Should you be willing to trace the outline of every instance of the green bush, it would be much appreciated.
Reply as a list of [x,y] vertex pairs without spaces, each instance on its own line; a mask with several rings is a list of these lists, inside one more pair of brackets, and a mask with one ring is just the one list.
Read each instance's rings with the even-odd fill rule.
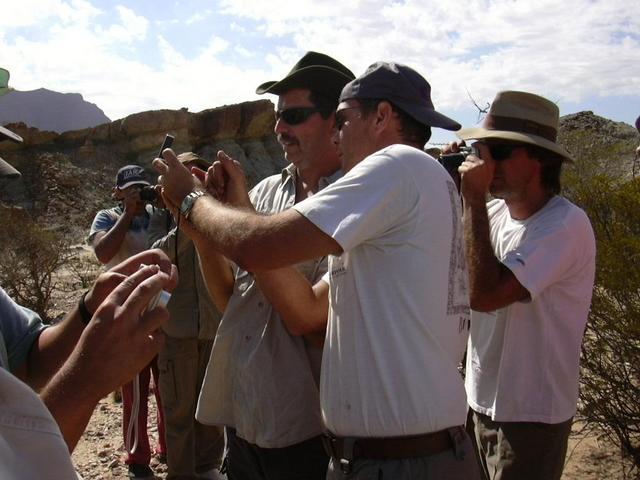
[[56,286],[54,274],[68,259],[68,245],[62,236],[53,231],[44,229],[33,221],[30,216],[20,209],[10,208],[0,208],[0,223],[3,227],[0,231],[0,249],[2,257],[0,264],[0,284],[16,302],[37,312],[45,322],[51,321],[52,299],[52,294]]
[[597,241],[596,285],[594,289],[591,309],[582,349],[580,405],[578,417],[589,425],[596,425],[611,438],[631,465],[628,475],[637,475],[640,469],[640,178],[633,178],[632,172],[625,176],[609,174],[602,157],[584,152],[577,168],[567,170],[564,181],[567,196],[584,209],[590,217]]

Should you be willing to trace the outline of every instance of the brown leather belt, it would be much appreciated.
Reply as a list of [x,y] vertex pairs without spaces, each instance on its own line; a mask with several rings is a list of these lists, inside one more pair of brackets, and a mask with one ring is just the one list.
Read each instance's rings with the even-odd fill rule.
[[383,460],[422,457],[434,455],[454,448],[453,431],[463,427],[454,427],[454,429],[448,429],[421,435],[397,437],[370,438],[338,437],[328,432],[322,437],[326,452],[338,462],[343,470],[350,469],[352,461],[359,459],[374,459]]

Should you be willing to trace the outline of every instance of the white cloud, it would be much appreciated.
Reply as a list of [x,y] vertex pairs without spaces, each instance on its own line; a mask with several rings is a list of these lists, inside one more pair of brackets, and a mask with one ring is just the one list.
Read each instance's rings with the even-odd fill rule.
[[[0,65],[10,69],[12,86],[24,90],[43,86],[61,91],[77,91],[103,108],[112,119],[145,109],[189,107],[192,111],[254,98],[253,91],[260,82],[284,76],[306,50],[317,50],[333,56],[359,74],[375,60],[393,60],[413,66],[431,82],[435,106],[446,111],[470,106],[467,90],[480,104],[491,100],[498,89],[513,88],[535,91],[559,102],[578,102],[592,96],[637,95],[640,90],[640,23],[636,0],[540,0],[533,2],[506,0],[404,0],[392,1],[356,0],[343,6],[327,0],[301,0],[293,4],[286,0],[220,0],[217,14],[224,14],[230,33],[226,38],[217,28],[215,36],[205,29],[196,45],[182,45],[180,27],[168,26],[169,20],[141,16],[135,9],[121,5],[109,11],[101,10],[88,0],[3,0],[3,14],[0,18]],[[184,11],[190,29],[211,27],[201,20],[214,11]],[[148,60],[149,53],[157,53],[161,60]],[[154,25],[152,37],[149,23]]]

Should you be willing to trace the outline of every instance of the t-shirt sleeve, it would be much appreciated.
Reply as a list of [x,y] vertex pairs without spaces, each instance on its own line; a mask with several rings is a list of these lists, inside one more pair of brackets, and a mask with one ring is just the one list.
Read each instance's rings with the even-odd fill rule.
[[586,267],[595,255],[595,246],[593,234],[589,221],[585,215],[574,214],[563,222],[538,227],[527,232],[527,236],[517,248],[507,253],[502,261],[514,274],[518,280],[529,292],[532,299],[550,285],[570,276],[577,274]]
[[372,238],[378,237],[398,223],[399,218],[403,217],[416,201],[416,189],[414,183],[402,165],[387,154],[379,152],[366,158],[340,179],[313,196],[297,204],[293,208],[338,242],[345,251]]
[[15,303],[6,293],[3,289],[0,289],[0,329],[6,350],[9,370],[14,371],[24,363],[34,342],[46,327],[36,313]]
[[107,210],[101,210],[95,217],[92,223],[89,235],[87,238],[87,243],[90,244],[95,236],[98,232],[103,231],[108,232],[115,224],[117,219],[113,216],[109,214]]

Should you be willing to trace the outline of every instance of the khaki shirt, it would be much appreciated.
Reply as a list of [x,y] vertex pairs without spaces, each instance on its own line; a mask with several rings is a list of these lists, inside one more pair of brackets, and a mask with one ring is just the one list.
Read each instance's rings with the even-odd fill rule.
[[177,287],[172,293],[171,298],[167,306],[170,316],[168,323],[163,328],[164,332],[171,337],[180,338],[197,338],[201,340],[209,340],[214,338],[220,321],[221,315],[216,308],[210,297],[202,274],[196,249],[187,235],[176,228],[170,214],[167,210],[158,210],[151,217],[148,233],[150,248],[161,248],[178,267],[179,279]]
[[[251,273],[238,268],[233,292],[219,327],[199,400],[196,418],[202,423],[228,426],[236,429],[237,435],[246,441],[264,448],[280,448],[290,446],[321,434],[324,430],[320,412],[318,388],[320,349],[307,345],[303,337],[290,335],[280,318],[259,288]],[[266,178],[251,191],[251,199],[258,213],[274,214],[291,208],[295,202],[295,168],[291,165],[280,174]],[[327,269],[326,258],[301,263],[295,266],[313,284],[320,280]],[[341,175],[341,172],[321,181],[320,189]]]

